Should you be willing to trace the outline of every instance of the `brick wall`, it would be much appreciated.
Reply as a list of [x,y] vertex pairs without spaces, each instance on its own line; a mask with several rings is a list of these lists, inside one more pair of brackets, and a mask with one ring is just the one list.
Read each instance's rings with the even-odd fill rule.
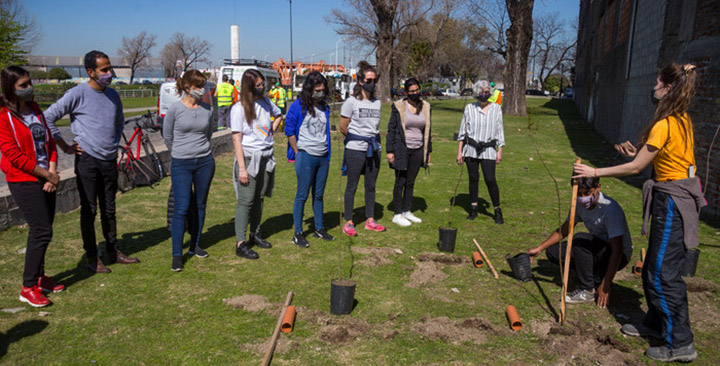
[[702,37],[715,36],[720,34],[720,1],[716,0],[697,0],[696,22],[695,23],[693,39],[697,39]]
[[630,22],[632,17],[633,1],[635,0],[621,0],[620,11],[620,16],[618,25],[617,40],[618,45],[625,43],[628,39],[630,28]]

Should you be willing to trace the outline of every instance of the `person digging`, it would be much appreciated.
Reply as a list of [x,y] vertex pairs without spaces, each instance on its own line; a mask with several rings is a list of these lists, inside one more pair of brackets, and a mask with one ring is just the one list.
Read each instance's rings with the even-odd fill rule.
[[[597,305],[602,308],[606,308],[609,302],[612,282],[617,271],[625,267],[630,260],[633,249],[625,215],[621,207],[616,201],[600,192],[601,186],[598,178],[579,178],[578,183],[578,194],[575,218],[575,224],[583,222],[590,233],[574,234],[570,263],[576,274],[578,287],[566,297],[566,303],[576,303],[591,302],[597,298]],[[558,265],[564,258],[567,243],[558,244],[569,232],[569,215],[564,224],[536,247],[530,249],[526,252],[531,256],[531,260],[543,251],[546,251],[547,259]]]

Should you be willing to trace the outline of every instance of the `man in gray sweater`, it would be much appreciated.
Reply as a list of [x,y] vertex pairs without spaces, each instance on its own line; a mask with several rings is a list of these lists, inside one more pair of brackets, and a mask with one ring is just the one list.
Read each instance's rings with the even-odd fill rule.
[[[92,51],[85,55],[84,64],[90,80],[69,90],[55,103],[45,111],[45,117],[58,147],[66,153],[75,155],[75,171],[81,206],[81,230],[84,248],[87,258],[87,269],[94,273],[107,273],[111,272],[99,258],[94,225],[98,201],[100,208],[100,214],[103,234],[105,238],[108,264],[113,263],[132,264],[140,261],[136,258],[128,257],[117,248],[117,240],[115,198],[118,186],[117,157],[118,146],[124,123],[124,117],[120,97],[114,89],[108,87],[112,80],[112,67],[108,56],[101,51]],[[68,146],[55,123],[66,114],[70,115],[71,129],[75,137],[75,142]]]

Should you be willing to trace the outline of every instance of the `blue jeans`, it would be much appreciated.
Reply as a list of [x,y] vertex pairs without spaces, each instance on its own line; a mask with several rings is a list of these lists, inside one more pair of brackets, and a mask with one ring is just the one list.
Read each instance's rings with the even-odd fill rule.
[[319,230],[324,228],[323,219],[323,210],[324,208],[323,197],[329,169],[329,163],[327,155],[319,156],[313,156],[299,149],[295,162],[295,167],[297,179],[297,191],[293,206],[293,215],[295,232],[302,232],[302,221],[304,213],[304,206],[310,190],[312,189],[315,229]]
[[172,256],[181,256],[185,229],[186,216],[190,205],[192,187],[194,186],[197,209],[197,228],[198,232],[196,241],[190,244],[191,249],[199,244],[204,222],[206,209],[206,205],[211,182],[215,172],[215,163],[213,154],[204,157],[188,159],[177,159],[173,158],[171,164],[171,171],[172,187],[174,195],[174,205],[173,219],[171,228],[172,244]]

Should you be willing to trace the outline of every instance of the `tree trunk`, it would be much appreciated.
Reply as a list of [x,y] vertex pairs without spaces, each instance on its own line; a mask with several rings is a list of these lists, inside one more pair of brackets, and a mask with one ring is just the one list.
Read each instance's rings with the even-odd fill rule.
[[504,73],[505,91],[505,96],[503,99],[503,113],[507,115],[520,116],[527,116],[525,97],[527,62],[533,35],[533,23],[532,16],[534,0],[506,0],[507,8],[511,24],[510,28],[506,31],[507,41],[507,55]]
[[130,77],[129,85],[132,85],[133,79],[134,79],[135,69],[133,68],[131,68],[131,72]]
[[392,30],[398,4],[398,0],[391,0],[388,2],[375,0],[371,2],[376,15],[378,19],[377,25],[378,41],[376,55],[377,67],[377,71],[379,75],[379,81],[376,87],[376,97],[383,102],[388,102],[392,99],[390,91],[392,80],[391,70],[392,66],[392,50],[395,37]]

